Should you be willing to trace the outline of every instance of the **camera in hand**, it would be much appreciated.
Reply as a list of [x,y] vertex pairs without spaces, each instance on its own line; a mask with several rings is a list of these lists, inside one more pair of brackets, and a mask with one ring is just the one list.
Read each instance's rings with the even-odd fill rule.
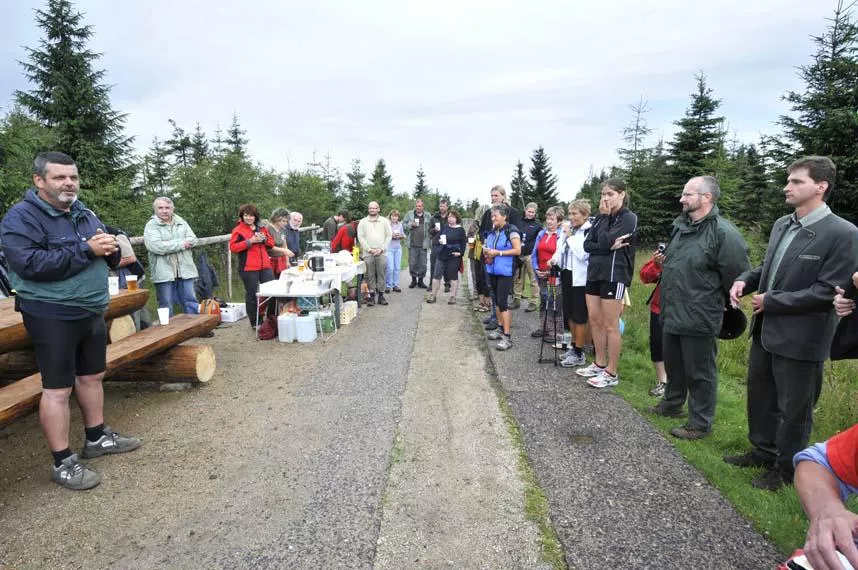
[[657,251],[660,253],[664,253],[666,249],[667,245],[667,244],[662,242],[657,245]]

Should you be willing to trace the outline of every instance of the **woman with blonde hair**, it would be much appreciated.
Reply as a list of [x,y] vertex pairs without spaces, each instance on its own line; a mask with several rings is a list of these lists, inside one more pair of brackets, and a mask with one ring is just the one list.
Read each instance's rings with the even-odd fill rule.
[[[491,208],[497,205],[506,205],[506,223],[515,228],[516,232],[520,235],[519,227],[520,221],[520,213],[509,205],[509,201],[506,190],[503,185],[496,185],[491,188],[490,194],[491,206],[483,215],[480,224],[480,235],[484,243],[489,234],[493,228],[492,212]],[[489,285],[489,291],[492,296],[491,311],[491,315],[484,320],[485,329],[491,331],[498,327],[498,323],[496,307],[498,300],[494,298],[494,289]],[[514,259],[513,266],[513,272],[516,268]]]
[[584,241],[591,226],[589,219],[591,208],[588,200],[575,200],[568,206],[568,220],[562,224],[562,244],[558,248],[555,260],[560,269],[560,276],[564,315],[572,335],[572,345],[560,358],[560,365],[564,367],[577,367],[586,364],[583,348],[589,337],[588,316],[585,293],[589,255],[584,249]]
[[401,219],[400,212],[396,209],[392,209],[389,214],[388,217],[391,228],[392,239],[386,253],[387,257],[387,263],[385,279],[385,292],[402,292],[399,286],[402,255],[402,247],[401,243],[405,236],[405,231]]
[[631,282],[634,272],[635,244],[634,239],[638,223],[637,216],[627,208],[628,197],[625,182],[616,178],[610,178],[602,185],[598,215],[584,241],[584,250],[590,254],[585,295],[596,355],[594,362],[589,366],[575,371],[578,375],[588,378],[588,384],[598,389],[617,385],[619,381],[617,370],[621,351],[622,339],[619,327],[620,315],[623,309],[623,297]]

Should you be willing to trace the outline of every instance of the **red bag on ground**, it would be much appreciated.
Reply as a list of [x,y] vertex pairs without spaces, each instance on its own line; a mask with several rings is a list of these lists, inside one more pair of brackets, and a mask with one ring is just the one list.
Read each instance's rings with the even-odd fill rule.
[[258,338],[261,340],[272,340],[278,336],[278,327],[276,317],[272,316],[267,316],[263,323],[258,327]]

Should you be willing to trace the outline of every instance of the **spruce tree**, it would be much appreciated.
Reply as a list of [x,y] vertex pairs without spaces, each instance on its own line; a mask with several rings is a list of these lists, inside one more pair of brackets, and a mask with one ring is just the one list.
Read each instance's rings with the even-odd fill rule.
[[143,165],[144,186],[149,193],[158,196],[162,196],[167,194],[170,183],[171,172],[172,166],[170,162],[171,149],[164,142],[160,141],[157,137],[153,137],[153,141],[148,152],[144,158]]
[[191,157],[193,165],[198,165],[209,159],[209,145],[206,136],[198,121],[191,139]]
[[0,119],[0,212],[5,212],[23,197],[25,190],[33,185],[32,178],[32,164],[34,156],[41,152],[55,149],[54,131],[44,126],[19,108],[16,108]]
[[354,219],[362,218],[367,215],[367,209],[369,201],[365,174],[362,170],[360,160],[356,158],[352,161],[352,170],[346,174],[347,181],[345,185],[347,196],[347,200],[346,207]]
[[686,182],[693,177],[711,173],[712,160],[716,158],[722,136],[724,118],[714,115],[722,102],[712,97],[712,89],[707,86],[705,75],[696,74],[697,90],[691,96],[691,103],[683,118],[674,123],[679,128],[670,144],[670,160],[672,167],[672,183],[675,187],[675,193],[677,200]]
[[124,134],[126,115],[112,109],[109,98],[110,87],[103,82],[105,71],[92,68],[101,56],[86,47],[93,34],[92,26],[84,25],[82,14],[75,11],[69,0],[48,0],[46,10],[36,10],[36,22],[44,33],[38,49],[27,48],[28,58],[26,62],[21,62],[25,75],[33,87],[31,91],[16,91],[15,95],[19,104],[45,126],[55,130],[56,149],[71,155],[78,163],[83,188],[99,186],[110,182],[122,175],[129,175],[128,170],[132,139]]
[[830,25],[822,35],[814,38],[817,49],[811,64],[799,67],[799,75],[806,85],[804,90],[786,93],[784,99],[791,104],[792,115],[780,117],[779,125],[783,126],[785,141],[768,141],[772,151],[771,156],[779,167],[779,182],[785,182],[786,168],[792,160],[804,155],[822,155],[830,157],[837,166],[837,180],[829,200],[831,207],[840,215],[858,223],[858,26],[854,23],[851,9],[854,3],[846,5],[843,0],[839,0],[833,17],[829,19]]
[[172,127],[172,137],[165,142],[166,146],[173,155],[177,166],[184,167],[188,166],[191,158],[192,150],[192,141],[190,136],[181,128],[177,124],[173,119],[167,120]]
[[510,183],[510,201],[512,206],[520,211],[523,211],[527,202],[532,195],[533,189],[524,172],[522,161],[517,161],[514,173]]
[[227,136],[224,141],[227,151],[243,159],[247,157],[246,146],[249,141],[245,137],[246,131],[241,128],[237,114],[234,113],[231,125],[227,131]]
[[387,171],[384,159],[378,159],[373,172],[371,176],[369,194],[372,200],[377,201],[386,205],[393,195],[392,179],[390,175]]
[[419,166],[417,173],[417,181],[415,185],[413,195],[414,199],[425,199],[429,192],[429,188],[425,181],[425,174],[423,170],[422,166]]
[[534,202],[537,204],[539,215],[543,216],[547,209],[552,206],[557,205],[558,199],[556,187],[557,185],[557,178],[552,172],[549,158],[543,147],[541,145],[533,151],[531,158],[532,165],[529,172],[532,183],[532,190],[529,196],[522,196],[528,202]]

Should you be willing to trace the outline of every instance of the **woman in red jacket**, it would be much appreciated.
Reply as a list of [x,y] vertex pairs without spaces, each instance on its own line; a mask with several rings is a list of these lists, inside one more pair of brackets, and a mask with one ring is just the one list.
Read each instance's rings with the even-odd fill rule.
[[251,326],[255,329],[258,325],[258,320],[256,295],[259,284],[273,280],[274,276],[268,251],[274,246],[274,240],[267,228],[259,225],[259,212],[256,206],[252,204],[244,204],[239,211],[239,222],[232,231],[229,246],[231,252],[238,254],[239,258],[239,274],[245,286],[245,299],[247,311]]
[[646,284],[657,284],[649,299],[650,313],[650,354],[656,373],[658,382],[655,387],[649,390],[650,395],[658,397],[663,396],[667,381],[663,356],[662,339],[663,334],[660,317],[660,280],[664,258],[664,244],[659,244],[658,249],[653,253],[653,257],[641,267],[639,274],[641,281]]
[[358,220],[352,222],[348,222],[340,227],[331,244],[331,252],[336,253],[341,250],[350,251],[356,242]]

